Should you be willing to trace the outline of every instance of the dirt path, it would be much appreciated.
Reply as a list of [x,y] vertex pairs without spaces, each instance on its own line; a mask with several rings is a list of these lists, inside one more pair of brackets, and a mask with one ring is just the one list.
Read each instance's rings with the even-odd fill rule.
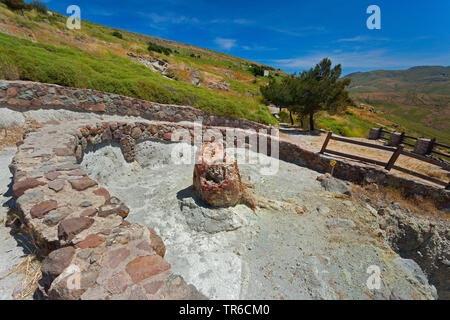
[[[305,131],[287,124],[280,124],[280,137],[284,139],[297,144],[306,149],[316,152],[320,151],[326,136],[323,132],[312,134],[308,131]],[[331,140],[329,143],[327,148],[333,150],[364,157],[380,161],[387,163],[392,155],[392,152],[369,148],[350,144]],[[439,179],[442,181],[448,181],[449,177],[449,172],[437,166],[408,157],[401,155],[396,162],[398,166]],[[433,184],[432,182],[415,177],[393,169],[392,172],[425,182],[429,184]],[[382,145],[384,144],[380,141],[369,140],[364,138],[350,138],[355,140]],[[341,157],[333,155],[336,159]],[[351,161],[357,162],[355,159]],[[351,159],[345,159],[348,161]]]

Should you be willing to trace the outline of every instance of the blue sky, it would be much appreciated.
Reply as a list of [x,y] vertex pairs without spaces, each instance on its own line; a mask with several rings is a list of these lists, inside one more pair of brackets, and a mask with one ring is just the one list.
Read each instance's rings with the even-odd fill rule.
[[[184,0],[127,1],[105,0],[101,1],[73,0],[44,0],[48,8],[65,14],[68,5],[75,4],[81,8],[81,18],[101,24],[181,42],[223,52],[240,57],[263,63],[291,72],[307,69],[325,57],[331,58],[334,63],[341,63],[345,74],[352,72],[379,69],[402,69],[419,65],[450,65],[450,0],[407,1],[399,0],[311,0],[284,1]],[[369,30],[366,26],[366,21],[369,16],[366,12],[368,5],[378,5],[381,10],[381,30]]]

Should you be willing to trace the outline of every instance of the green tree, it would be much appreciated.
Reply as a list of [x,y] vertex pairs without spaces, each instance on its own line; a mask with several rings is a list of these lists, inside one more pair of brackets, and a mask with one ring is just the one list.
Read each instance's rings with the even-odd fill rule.
[[122,33],[121,33],[118,31],[114,31],[112,34],[113,36],[119,38],[119,39],[123,39],[123,37]]
[[283,107],[287,107],[290,112],[290,120],[293,125],[292,108],[292,89],[291,91],[292,84],[292,80],[291,76],[278,80],[275,78],[270,78],[268,85],[262,86],[261,85],[260,90],[266,103],[271,103],[280,108],[280,112]]
[[309,115],[310,131],[314,131],[314,116],[318,111],[325,110],[332,114],[342,110],[348,105],[353,103],[349,96],[348,92],[346,88],[350,83],[351,79],[339,79],[342,72],[341,65],[337,65],[331,69],[331,59],[325,58],[313,68],[303,72],[299,75],[295,74],[285,77],[280,81],[273,79],[270,80],[268,85],[261,88],[261,92],[265,100],[274,104],[280,107],[286,107],[290,111],[291,117],[291,122],[293,124],[292,113],[299,115],[303,125],[303,118]]
[[293,99],[297,105],[300,105],[302,114],[309,115],[310,126],[310,130],[314,130],[314,114],[321,110],[325,110],[332,114],[345,109],[347,105],[354,105],[353,101],[350,99],[348,91],[345,89],[350,85],[351,79],[340,79],[342,71],[340,63],[333,68],[331,68],[332,63],[330,59],[325,58],[313,68],[307,71],[302,72],[298,78],[298,82],[294,88]]

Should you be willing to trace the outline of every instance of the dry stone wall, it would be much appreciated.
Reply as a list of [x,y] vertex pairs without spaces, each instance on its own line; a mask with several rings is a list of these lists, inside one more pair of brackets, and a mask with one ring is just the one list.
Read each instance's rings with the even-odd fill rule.
[[106,189],[98,187],[97,182],[88,177],[77,161],[73,149],[73,132],[64,124],[46,126],[28,134],[24,141],[18,144],[18,150],[10,166],[13,177],[12,191],[16,201],[16,209],[26,230],[31,235],[41,255],[45,258],[41,269],[43,276],[40,282],[40,292],[50,299],[204,299],[194,286],[186,284],[183,278],[172,273],[170,264],[164,259],[165,251],[164,243],[154,230],[136,223],[129,223],[125,219],[130,212],[129,208],[119,199],[111,196]]
[[203,125],[233,127],[258,130],[263,129],[269,129],[270,127],[244,119],[239,119],[211,114],[195,108],[187,106],[170,105],[157,103],[139,99],[122,96],[115,94],[102,92],[89,89],[70,88],[52,84],[22,81],[8,81],[0,80],[0,105],[21,111],[43,108],[43,109],[60,108],[75,111],[128,116],[138,116],[150,120],[175,122],[184,121],[202,121]]

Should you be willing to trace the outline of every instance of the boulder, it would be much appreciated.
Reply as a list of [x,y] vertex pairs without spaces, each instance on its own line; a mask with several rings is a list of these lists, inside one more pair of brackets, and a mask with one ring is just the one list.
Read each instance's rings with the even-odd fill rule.
[[350,196],[351,194],[350,187],[350,183],[339,179],[335,178],[328,173],[326,173],[316,178],[320,182],[322,186],[326,191],[338,194],[344,194]]

